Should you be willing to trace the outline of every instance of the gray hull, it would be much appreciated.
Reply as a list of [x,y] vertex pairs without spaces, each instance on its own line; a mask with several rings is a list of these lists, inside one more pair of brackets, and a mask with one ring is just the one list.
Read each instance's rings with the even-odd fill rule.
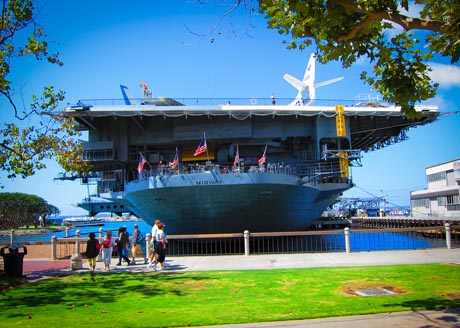
[[168,234],[222,233],[250,231],[255,232],[284,231],[306,230],[319,218],[328,205],[345,190],[352,186],[348,183],[326,183],[315,185],[304,183],[294,175],[261,173],[219,174],[211,172],[196,174],[183,174],[153,177],[140,181],[131,183],[126,190],[125,199],[132,210],[150,224],[159,219],[166,223]]

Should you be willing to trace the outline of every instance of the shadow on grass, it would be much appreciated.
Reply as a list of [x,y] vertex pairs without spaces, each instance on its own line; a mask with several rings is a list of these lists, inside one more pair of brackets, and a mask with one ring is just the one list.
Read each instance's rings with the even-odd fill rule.
[[[30,284],[26,284],[14,289],[4,291],[0,293],[0,305],[3,311],[26,305],[30,308],[46,305],[63,305],[70,309],[77,306],[84,306],[99,303],[116,303],[121,299],[125,299],[128,292],[131,299],[149,298],[164,294],[173,294],[177,296],[186,295],[179,286],[185,281],[208,281],[212,278],[191,273],[173,273],[163,272],[159,274],[155,273],[114,273],[96,274],[85,273],[68,276],[57,276]],[[165,285],[171,286],[171,283],[179,288],[166,288]]]
[[435,310],[441,310],[457,308],[460,310],[460,300],[456,297],[451,297],[451,299],[430,298],[418,300],[405,301],[399,304],[391,303],[393,304],[385,305],[383,306],[389,306],[393,307],[399,305],[412,311]]

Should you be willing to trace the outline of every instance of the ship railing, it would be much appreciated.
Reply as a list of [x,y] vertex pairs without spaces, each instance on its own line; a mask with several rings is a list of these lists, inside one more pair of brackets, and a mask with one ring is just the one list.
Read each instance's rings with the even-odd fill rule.
[[[166,108],[170,107],[179,108],[183,105],[188,106],[217,106],[224,105],[247,106],[286,106],[295,102],[296,98],[249,97],[251,98],[240,97],[234,98],[195,98],[154,98],[151,103],[143,103],[143,99],[139,98],[135,99],[138,104],[147,105],[153,105],[160,108]],[[126,104],[124,99],[85,99],[78,102],[86,107],[95,106],[121,106]],[[334,106],[340,104],[351,107],[356,103],[356,99],[315,99],[314,105],[321,106]],[[157,102],[156,106],[153,102]]]
[[269,163],[265,165],[258,165],[230,166],[214,164],[199,165],[201,164],[189,165],[183,164],[173,168],[164,165],[149,171],[144,171],[142,175],[143,180],[151,177],[168,175],[183,174],[195,174],[210,171],[221,174],[238,173],[257,173],[284,174],[298,176],[308,180],[318,183],[336,182],[340,176],[340,168],[338,163],[333,162],[321,163],[290,164],[278,163]]

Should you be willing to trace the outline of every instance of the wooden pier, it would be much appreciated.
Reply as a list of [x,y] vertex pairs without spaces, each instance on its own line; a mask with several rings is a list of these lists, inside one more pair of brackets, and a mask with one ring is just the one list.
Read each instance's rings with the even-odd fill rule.
[[386,216],[382,217],[351,217],[351,226],[357,228],[371,228],[375,229],[396,228],[405,228],[428,227],[432,227],[443,226],[447,223],[451,224],[451,226],[460,226],[460,217],[417,217],[395,216]]

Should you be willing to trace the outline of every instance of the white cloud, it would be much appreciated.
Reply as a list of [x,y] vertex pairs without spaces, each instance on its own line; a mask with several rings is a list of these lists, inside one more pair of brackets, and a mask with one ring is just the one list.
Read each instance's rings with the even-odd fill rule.
[[436,63],[431,63],[430,66],[432,70],[429,74],[430,78],[435,82],[439,83],[439,88],[449,88],[455,86],[460,86],[460,66],[455,66]]

